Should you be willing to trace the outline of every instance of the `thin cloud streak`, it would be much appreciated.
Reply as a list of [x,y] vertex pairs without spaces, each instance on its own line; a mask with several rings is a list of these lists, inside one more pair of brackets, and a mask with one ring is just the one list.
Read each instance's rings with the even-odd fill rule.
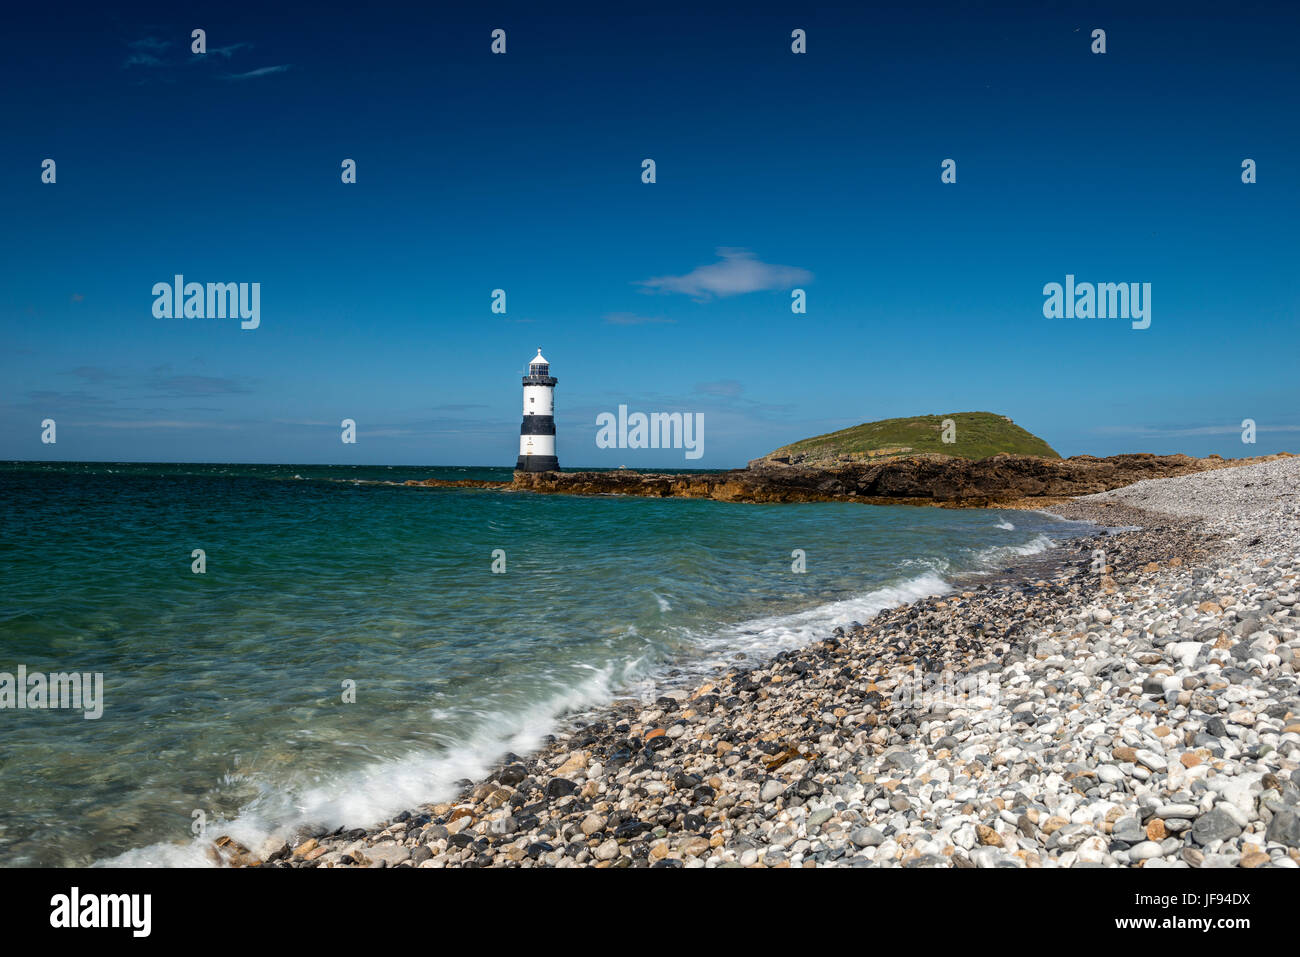
[[133,429],[204,429],[233,430],[241,428],[239,424],[196,421],[174,420],[147,420],[145,421],[101,421],[85,423],[76,423],[80,427],[86,428]]
[[273,66],[265,67],[239,74],[226,74],[226,79],[235,80],[240,80],[253,79],[285,72],[291,68],[291,64],[282,64]]
[[[1131,425],[1099,427],[1091,430],[1094,434],[1122,435],[1131,435],[1157,437],[1236,435],[1244,431],[1240,425],[1215,425],[1184,428],[1166,428]],[[1300,425],[1290,424],[1275,425],[1256,421],[1256,429],[1258,433],[1284,432],[1300,432]]]
[[675,324],[677,320],[661,317],[645,317],[633,313],[621,312],[615,312],[604,315],[605,324],[625,326],[649,324]]

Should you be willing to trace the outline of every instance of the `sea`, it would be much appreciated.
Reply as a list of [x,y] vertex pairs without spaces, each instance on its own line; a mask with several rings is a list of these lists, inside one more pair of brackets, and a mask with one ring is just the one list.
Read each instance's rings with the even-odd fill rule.
[[1041,513],[827,503],[769,505],[404,486],[412,478],[510,480],[510,469],[478,468],[0,462],[0,674],[102,674],[101,716],[64,708],[0,708],[0,866],[207,865],[206,845],[223,833],[250,847],[299,827],[369,827],[401,810],[454,796],[459,781],[484,776],[507,752],[525,753],[619,697],[648,699],[724,667],[744,666],[825,637],[836,627],[1043,553],[1088,527]]

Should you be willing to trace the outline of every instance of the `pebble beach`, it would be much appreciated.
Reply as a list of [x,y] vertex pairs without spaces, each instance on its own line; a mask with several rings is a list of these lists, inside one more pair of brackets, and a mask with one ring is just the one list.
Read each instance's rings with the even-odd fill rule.
[[1060,517],[1097,522],[1096,532],[1063,543],[1039,560],[834,630],[820,641],[754,667],[723,671],[693,688],[666,689],[655,700],[625,700],[556,734],[539,754],[507,755],[489,779],[465,783],[457,800],[412,808],[375,827],[278,835],[254,849],[220,837],[210,854],[220,864],[286,867],[1299,867],[1300,863],[1300,693],[1295,668],[1300,642],[1300,458],[1140,482],[1055,507]]

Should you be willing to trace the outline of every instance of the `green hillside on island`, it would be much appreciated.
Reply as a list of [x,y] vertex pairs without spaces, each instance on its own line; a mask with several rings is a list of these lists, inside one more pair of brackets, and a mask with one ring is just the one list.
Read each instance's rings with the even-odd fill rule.
[[[869,461],[925,453],[936,453],[976,460],[1003,453],[1060,458],[1059,454],[1042,439],[1018,426],[1009,417],[987,412],[967,412],[889,419],[866,423],[793,443],[769,453],[762,461],[787,461],[791,464],[809,465],[839,461]],[[945,420],[952,420],[954,442],[943,442]]]

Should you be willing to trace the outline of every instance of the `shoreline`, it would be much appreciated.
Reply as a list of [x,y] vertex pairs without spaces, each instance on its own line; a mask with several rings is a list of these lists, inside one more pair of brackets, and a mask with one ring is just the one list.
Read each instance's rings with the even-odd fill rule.
[[413,488],[472,489],[566,495],[704,499],[741,504],[776,504],[824,502],[964,508],[1043,509],[1066,503],[1080,496],[1124,487],[1143,480],[1174,477],[1293,458],[1289,452],[1231,460],[1217,456],[1195,458],[1183,455],[1126,454],[1102,458],[1084,455],[1061,459],[1003,453],[975,461],[931,452],[867,462],[848,460],[815,465],[792,463],[785,458],[754,459],[744,468],[698,473],[653,473],[627,469],[525,472],[516,471],[511,480],[440,479],[408,480],[400,484]]
[[[1061,518],[1143,528],[1068,539],[1047,553],[1056,570],[1031,560],[949,593],[892,608],[807,646],[660,696],[652,705],[622,698],[560,733],[536,755],[511,755],[484,781],[467,783],[455,801],[416,807],[376,826],[276,838],[254,851],[218,838],[221,863],[287,867],[348,866],[1299,866],[1300,705],[1295,679],[1297,563],[1291,534],[1300,504],[1281,533],[1237,536],[1203,517],[1134,506],[1158,480],[1051,508]],[[1233,605],[1233,589],[1210,587],[1226,564],[1231,578],[1270,580],[1273,586]],[[1258,484],[1234,468],[1218,483],[1239,491]],[[1249,468],[1300,473],[1294,460]],[[1093,572],[1094,548],[1106,549],[1106,572]],[[915,683],[918,672],[938,677],[932,686]]]

